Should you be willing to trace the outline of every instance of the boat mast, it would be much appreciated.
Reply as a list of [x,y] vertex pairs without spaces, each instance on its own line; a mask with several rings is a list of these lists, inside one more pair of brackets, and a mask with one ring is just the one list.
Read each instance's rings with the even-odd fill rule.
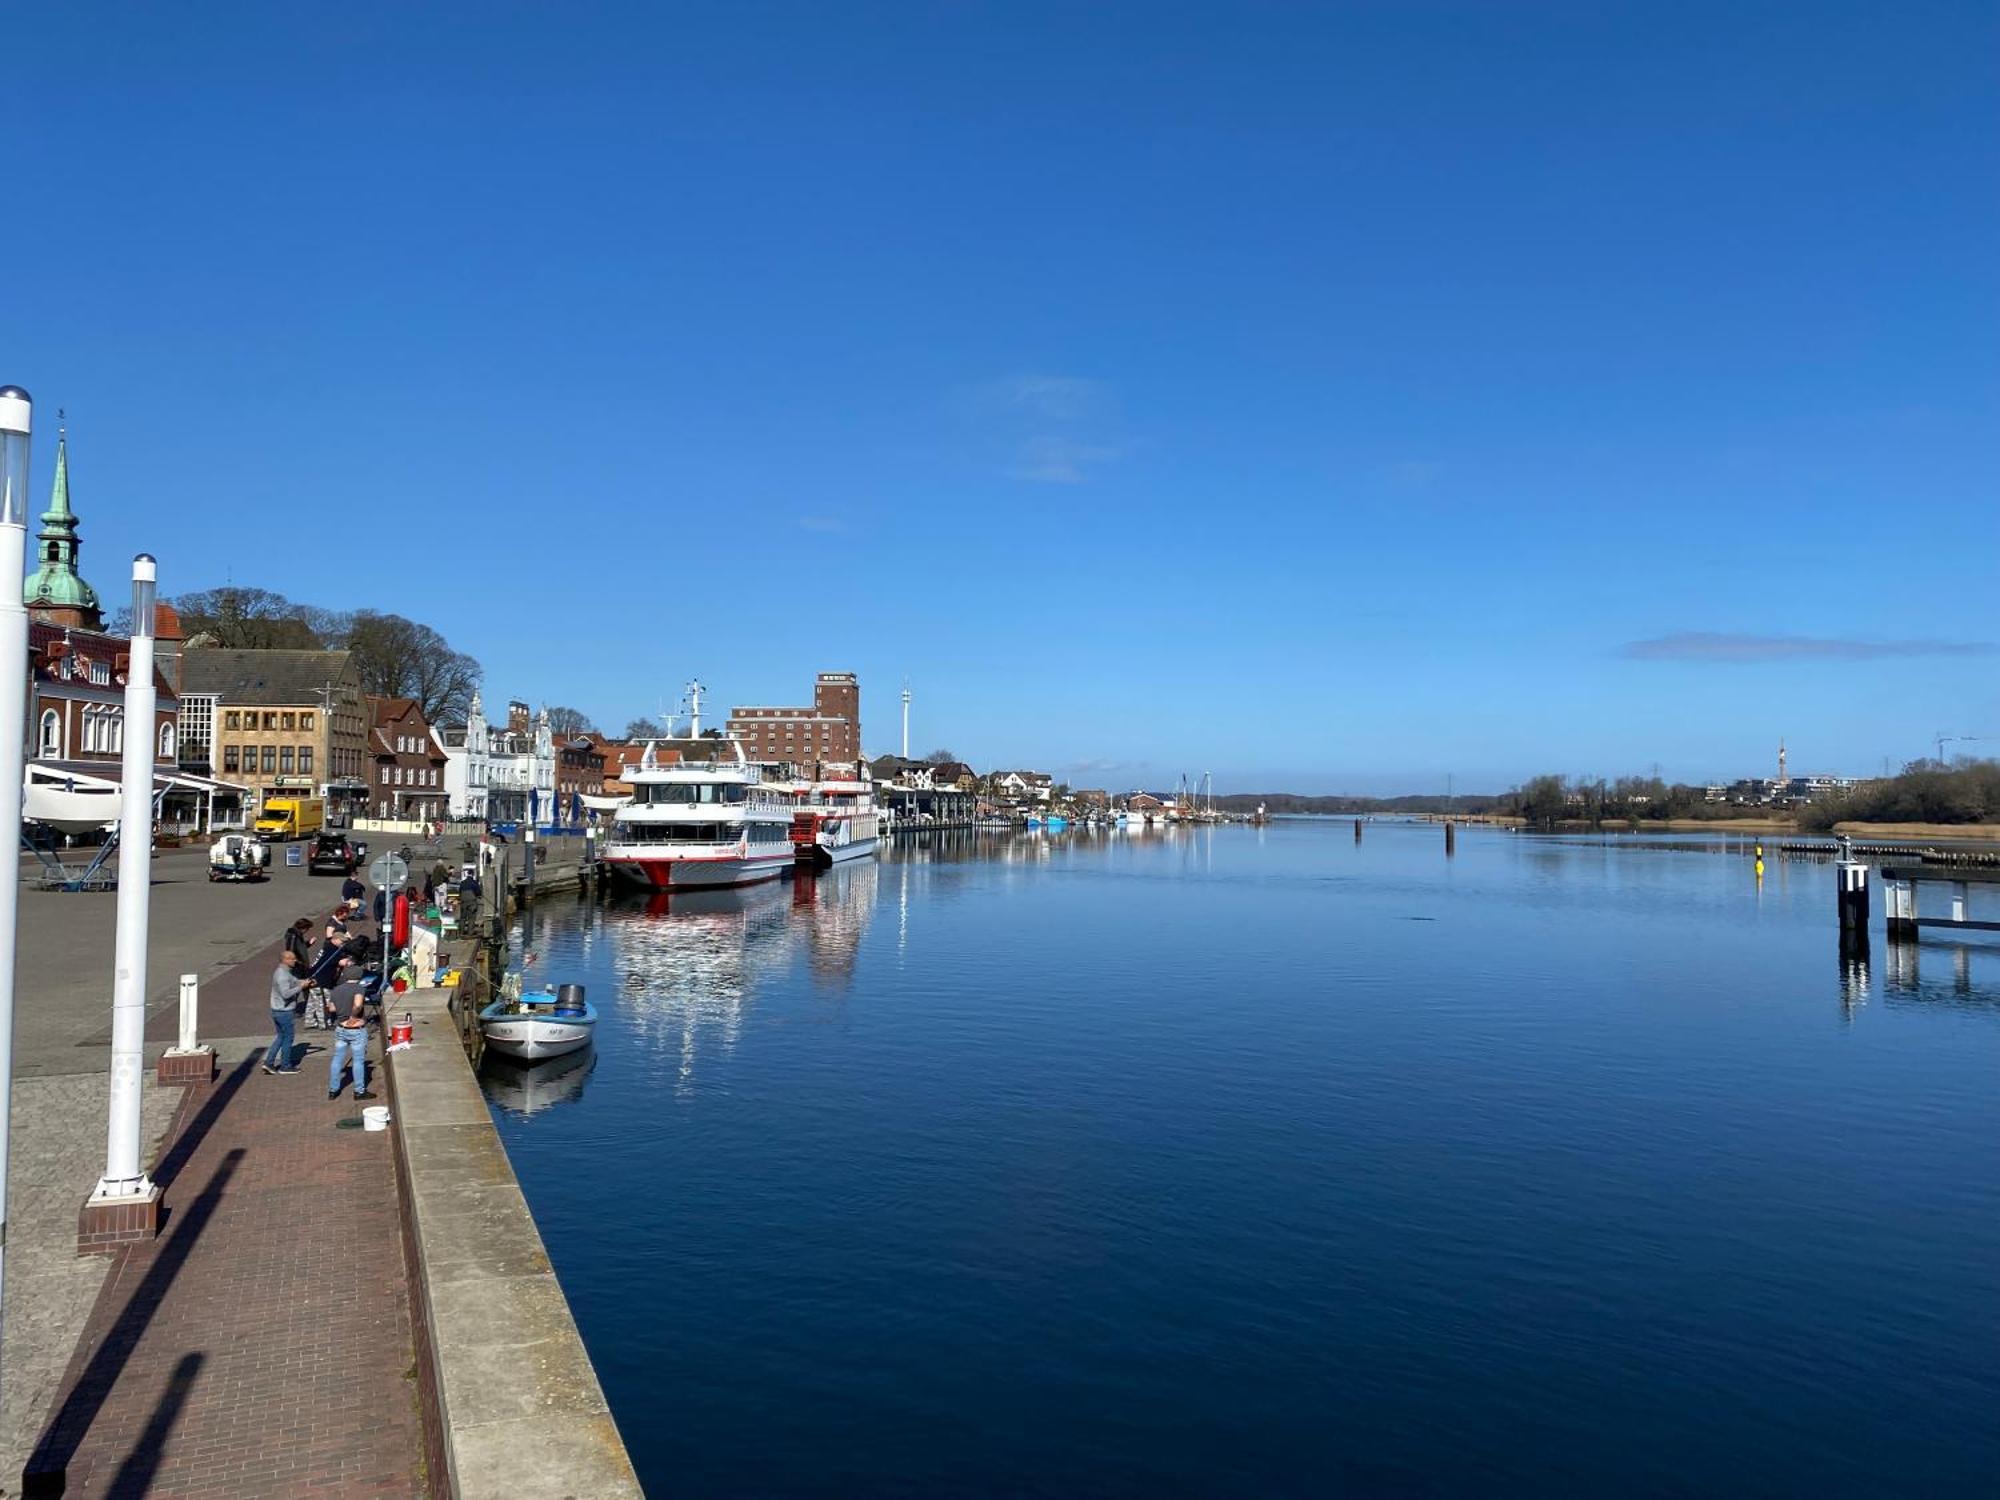
[[705,689],[698,680],[688,682],[687,693],[691,707],[690,738],[699,738],[701,734],[701,696]]

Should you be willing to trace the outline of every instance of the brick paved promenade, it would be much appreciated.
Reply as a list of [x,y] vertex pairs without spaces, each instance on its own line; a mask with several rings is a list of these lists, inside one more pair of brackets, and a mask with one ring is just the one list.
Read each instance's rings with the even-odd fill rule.
[[163,1186],[166,1222],[157,1241],[117,1252],[23,1477],[26,1494],[199,1496],[418,1495],[424,1493],[412,1339],[389,1135],[335,1127],[359,1106],[326,1100],[327,1032],[300,1031],[301,1073],[268,1077],[257,1068],[265,1002],[276,943],[202,988],[203,1033],[239,1038],[225,1045],[217,1083],[185,1091],[154,1178]]

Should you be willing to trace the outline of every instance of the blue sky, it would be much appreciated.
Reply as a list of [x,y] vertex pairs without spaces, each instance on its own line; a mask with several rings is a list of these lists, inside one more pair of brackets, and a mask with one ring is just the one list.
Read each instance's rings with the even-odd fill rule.
[[1121,787],[1212,771],[1223,788],[1377,791],[1498,788],[1534,772],[1752,774],[1788,739],[1794,768],[1870,772],[1923,752],[1933,732],[2000,734],[2000,424],[1999,8],[1964,4],[1154,4],[24,7],[8,18],[12,286],[0,327],[0,374],[37,396],[45,486],[57,406],[68,408],[86,576],[113,596],[134,550],[157,552],[169,593],[233,581],[428,618],[486,665],[488,694],[574,703],[616,727],[702,677],[720,702],[798,702],[819,668],[862,673],[870,749],[895,749],[896,689],[913,684],[914,746]]

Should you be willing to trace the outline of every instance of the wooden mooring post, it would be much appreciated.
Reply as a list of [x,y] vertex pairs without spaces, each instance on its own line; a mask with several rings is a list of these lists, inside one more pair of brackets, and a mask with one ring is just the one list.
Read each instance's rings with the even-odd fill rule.
[[1455,857],[1455,825],[1448,820],[1444,826],[1446,857]]
[[1362,840],[1362,820],[1356,817],[1353,824],[1353,836],[1354,840],[1358,845]]

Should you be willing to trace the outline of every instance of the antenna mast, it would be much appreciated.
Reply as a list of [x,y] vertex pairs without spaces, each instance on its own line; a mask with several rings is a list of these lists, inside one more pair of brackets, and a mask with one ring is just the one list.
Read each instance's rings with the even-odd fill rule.
[[705,687],[696,679],[687,685],[688,700],[691,706],[690,731],[690,738],[699,738],[701,734],[701,699]]
[[910,753],[909,723],[911,692],[906,677],[901,693],[902,717],[902,732],[901,759],[908,761]]

